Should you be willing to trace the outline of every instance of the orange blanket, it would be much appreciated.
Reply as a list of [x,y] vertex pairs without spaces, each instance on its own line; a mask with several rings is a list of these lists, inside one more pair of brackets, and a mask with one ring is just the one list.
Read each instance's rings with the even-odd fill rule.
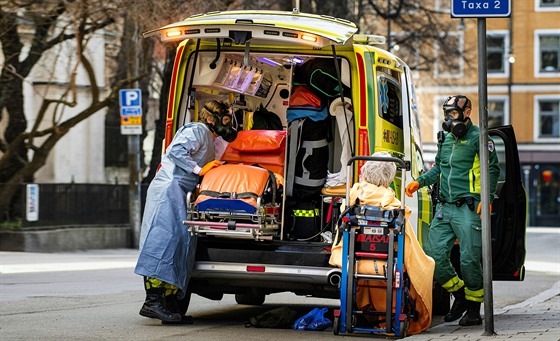
[[[432,286],[434,269],[435,265],[433,259],[425,254],[418,241],[413,230],[408,221],[411,213],[409,208],[405,207],[406,224],[405,233],[405,241],[404,264],[411,281],[410,293],[416,304],[416,309],[419,315],[417,321],[411,320],[408,334],[417,334],[430,327],[432,314]],[[349,204],[353,205],[359,197],[360,204],[380,207],[385,210],[400,208],[401,202],[396,198],[393,189],[373,185],[365,182],[355,183],[351,190]],[[386,286],[379,287],[380,282],[360,280],[356,291],[358,310],[371,305],[378,311],[385,311]],[[339,242],[333,246],[329,263],[334,266],[342,267],[342,237]],[[373,260],[359,261],[358,273],[376,274]],[[382,265],[378,262],[377,267],[382,269]],[[395,303],[393,300],[393,308]]]

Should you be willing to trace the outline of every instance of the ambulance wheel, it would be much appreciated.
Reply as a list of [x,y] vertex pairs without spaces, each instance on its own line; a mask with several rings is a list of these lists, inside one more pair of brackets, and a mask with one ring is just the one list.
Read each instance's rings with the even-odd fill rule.
[[339,335],[340,329],[340,318],[339,316],[335,316],[333,320],[333,334],[335,335]]
[[252,291],[246,293],[240,294],[235,294],[235,299],[238,304],[259,306],[263,304],[265,300],[265,294],[257,293],[256,293]]

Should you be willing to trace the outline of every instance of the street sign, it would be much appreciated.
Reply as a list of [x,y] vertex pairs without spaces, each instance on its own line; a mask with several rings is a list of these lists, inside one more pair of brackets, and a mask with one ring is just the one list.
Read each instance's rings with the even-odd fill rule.
[[142,117],[140,116],[121,116],[121,125],[140,125],[141,127],[142,121]]
[[121,117],[126,116],[142,116],[142,112],[141,107],[122,107],[120,113]]
[[123,107],[141,107],[141,90],[139,89],[123,89],[119,91],[120,97],[120,106]]
[[141,95],[141,89],[123,89],[119,91],[119,98],[121,122],[121,135],[138,135],[142,134],[142,118]]
[[39,215],[39,184],[26,184],[26,221],[38,221]]
[[451,0],[451,17],[458,18],[482,18],[505,17],[511,17],[511,0]]

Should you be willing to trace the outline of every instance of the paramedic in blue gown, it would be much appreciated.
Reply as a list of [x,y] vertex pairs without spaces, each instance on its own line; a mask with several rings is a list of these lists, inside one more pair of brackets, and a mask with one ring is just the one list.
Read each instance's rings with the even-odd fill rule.
[[200,121],[188,123],[179,129],[162,157],[161,166],[148,189],[139,242],[139,256],[135,270],[136,274],[143,276],[146,292],[146,299],[140,311],[140,315],[161,320],[164,323],[192,323],[192,317],[185,316],[189,298],[186,292],[194,262],[196,247],[196,237],[191,235],[182,222],[187,219],[186,194],[193,191],[203,175],[212,168],[220,165],[219,161],[215,160],[214,139],[219,136],[231,143],[237,135],[234,119],[225,103],[211,100],[207,102],[200,111]]

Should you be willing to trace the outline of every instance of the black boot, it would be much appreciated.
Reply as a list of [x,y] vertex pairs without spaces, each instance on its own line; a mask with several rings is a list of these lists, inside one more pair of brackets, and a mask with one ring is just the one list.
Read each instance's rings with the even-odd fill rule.
[[459,322],[459,325],[464,326],[482,325],[482,321],[480,313],[480,308],[481,304],[480,302],[468,301],[468,308],[467,312]]
[[467,311],[468,305],[465,295],[464,286],[458,290],[452,293],[454,297],[454,302],[450,311],[444,318],[444,322],[451,322],[456,320],[462,317],[464,312]]
[[146,317],[155,318],[159,319],[164,322],[181,322],[181,314],[172,312],[166,309],[164,303],[164,297],[165,289],[161,288],[152,288],[147,290],[146,291],[146,299],[139,313],[141,315]]
[[162,321],[163,324],[194,324],[194,317],[186,314],[190,300],[190,292],[184,298],[179,300],[176,294],[169,295],[164,298],[165,306],[170,312],[177,313],[181,316],[181,320],[172,322]]

